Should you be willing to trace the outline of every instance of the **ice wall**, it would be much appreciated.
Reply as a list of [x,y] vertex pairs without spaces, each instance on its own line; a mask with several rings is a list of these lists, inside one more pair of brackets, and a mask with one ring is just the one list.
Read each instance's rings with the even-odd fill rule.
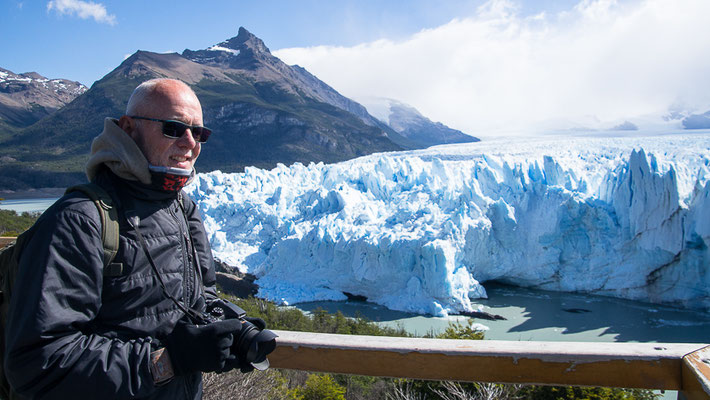
[[443,146],[420,151],[378,154],[334,165],[321,164],[281,166],[269,171],[249,168],[243,174],[201,173],[189,190],[201,207],[216,258],[257,275],[261,296],[288,303],[303,301],[346,298],[343,292],[361,295],[392,309],[440,315],[472,308],[471,299],[486,297],[482,282],[493,280],[542,289],[587,292],[710,310],[710,183],[710,132],[691,135],[624,138],[546,138],[503,140],[475,144]]

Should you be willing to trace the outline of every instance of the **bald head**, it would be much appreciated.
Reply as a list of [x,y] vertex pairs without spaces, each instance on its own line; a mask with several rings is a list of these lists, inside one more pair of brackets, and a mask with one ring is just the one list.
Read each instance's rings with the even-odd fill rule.
[[[199,104],[197,97],[192,89],[188,85],[181,81],[173,79],[161,78],[146,81],[140,84],[133,92],[128,101],[126,111],[126,115],[142,115],[149,114],[156,106],[168,100],[172,99],[176,100],[195,101]],[[178,100],[175,96],[183,98]]]
[[189,86],[179,80],[169,79],[153,79],[143,83],[135,89],[128,102],[126,113],[117,123],[136,143],[151,165],[188,169],[192,168],[201,148],[200,143],[195,140],[191,131],[178,138],[165,136],[162,132],[163,120],[179,121],[188,126],[202,126],[203,120],[201,105],[194,92]]

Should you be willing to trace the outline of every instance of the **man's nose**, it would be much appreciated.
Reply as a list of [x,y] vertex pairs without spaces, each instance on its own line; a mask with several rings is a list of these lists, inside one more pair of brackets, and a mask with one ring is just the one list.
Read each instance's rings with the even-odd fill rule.
[[179,146],[189,148],[194,148],[198,142],[194,139],[192,129],[188,128],[181,137],[177,139],[178,143]]

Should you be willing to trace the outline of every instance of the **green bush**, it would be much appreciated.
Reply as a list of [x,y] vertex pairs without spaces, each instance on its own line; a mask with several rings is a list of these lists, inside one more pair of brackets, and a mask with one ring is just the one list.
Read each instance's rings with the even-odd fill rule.
[[294,392],[295,399],[300,400],[345,400],[346,389],[335,381],[332,376],[325,374],[310,374],[307,379],[304,386],[297,388]]
[[395,336],[402,337],[411,336],[403,328],[397,329],[380,326],[362,317],[350,318],[346,317],[340,312],[331,314],[322,309],[317,309],[308,315],[297,309],[288,307],[280,307],[268,301],[251,297],[246,299],[241,299],[227,295],[221,295],[226,299],[243,308],[250,317],[257,317],[263,319],[271,329],[310,332],[381,336]]
[[649,390],[639,389],[604,388],[600,387],[574,387],[552,386],[525,386],[520,389],[518,393],[525,399],[534,400],[570,400],[575,399],[598,400],[652,400],[661,397]]
[[14,210],[0,210],[0,236],[16,236],[23,232],[33,225],[41,213],[34,213],[24,212],[18,215]]
[[456,339],[479,340],[484,340],[484,332],[475,328],[473,320],[469,318],[466,325],[458,322],[450,322],[444,332],[436,336],[437,338],[444,339]]

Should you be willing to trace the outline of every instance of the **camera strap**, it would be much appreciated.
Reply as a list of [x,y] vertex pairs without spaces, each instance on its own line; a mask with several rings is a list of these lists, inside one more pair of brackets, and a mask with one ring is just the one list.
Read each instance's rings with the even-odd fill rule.
[[140,223],[140,218],[136,215],[126,215],[127,220],[136,233],[138,237],[144,252],[154,273],[158,279],[164,295],[170,299],[176,306],[188,316],[193,323],[198,324],[204,324],[204,319],[200,313],[191,308],[186,307],[182,304],[173,296],[168,292],[164,281],[162,275],[159,271],[148,249],[146,241],[141,232],[139,227]]
[[186,222],[187,232],[189,239],[191,250],[192,256],[194,261],[194,265],[196,270],[199,281],[199,288],[202,296],[206,299],[206,296],[202,271],[194,242],[192,233],[190,230],[190,226],[189,221],[186,210],[184,205],[183,200],[182,192],[178,192],[178,203]]

